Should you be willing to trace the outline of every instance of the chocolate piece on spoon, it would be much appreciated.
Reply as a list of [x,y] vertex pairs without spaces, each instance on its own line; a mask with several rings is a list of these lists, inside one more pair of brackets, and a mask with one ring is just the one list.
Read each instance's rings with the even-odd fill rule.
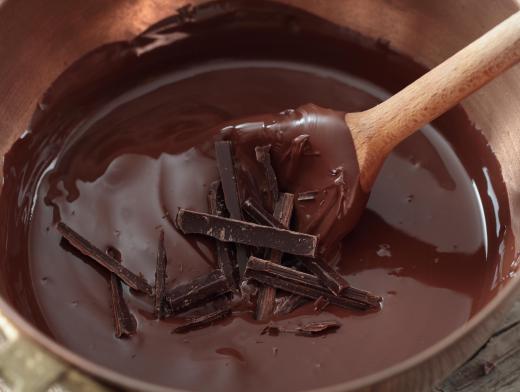
[[[344,113],[322,108],[309,104],[282,113],[262,115],[243,119],[230,124],[224,124],[220,136],[233,140],[237,162],[247,165],[257,146],[270,144],[271,161],[281,191],[296,194],[316,190],[313,201],[297,202],[295,206],[296,226],[297,231],[320,236],[320,253],[324,253],[335,248],[342,237],[354,227],[358,217],[352,214],[362,212],[367,195],[359,187],[359,169],[353,142],[344,120]],[[304,146],[310,144],[313,150],[322,152],[318,155],[314,154],[308,155]],[[255,167],[247,167],[244,171],[263,176]]]

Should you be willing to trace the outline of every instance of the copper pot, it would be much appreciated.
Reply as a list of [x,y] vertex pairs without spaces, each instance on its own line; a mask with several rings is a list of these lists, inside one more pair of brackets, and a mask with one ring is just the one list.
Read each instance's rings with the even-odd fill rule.
[[[39,98],[55,78],[69,65],[87,51],[107,42],[130,39],[151,24],[171,14],[178,8],[192,2],[185,0],[141,0],[109,2],[102,0],[66,1],[0,0],[0,154],[4,154],[25,129]],[[364,35],[389,41],[391,47],[430,67],[434,66],[519,9],[520,0],[498,0],[491,2],[476,0],[429,1],[419,0],[279,0],[360,32]],[[0,369],[8,380],[31,391],[45,388],[57,381],[72,390],[103,390],[107,384],[134,390],[161,390],[161,388],[121,375],[82,358],[48,338],[23,319],[5,300],[0,298],[0,326],[9,343],[0,350]],[[380,391],[427,390],[465,360],[483,344],[501,320],[520,288],[520,277],[514,276],[480,312],[464,325],[428,349],[400,363],[370,376],[326,388],[322,391]],[[462,103],[470,117],[483,132],[501,164],[510,202],[513,236],[520,239],[520,171],[516,167],[520,150],[520,139],[516,136],[520,125],[520,67],[517,66]],[[516,260],[507,260],[511,266]]]

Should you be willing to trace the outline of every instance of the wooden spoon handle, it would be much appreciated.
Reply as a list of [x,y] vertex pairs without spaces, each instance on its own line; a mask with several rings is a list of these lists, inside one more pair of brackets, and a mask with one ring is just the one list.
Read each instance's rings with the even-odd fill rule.
[[345,118],[353,137],[361,172],[361,186],[366,192],[370,189],[387,154],[403,139],[446,111],[520,60],[520,11],[519,11],[402,90],[384,102],[366,111],[347,114]]

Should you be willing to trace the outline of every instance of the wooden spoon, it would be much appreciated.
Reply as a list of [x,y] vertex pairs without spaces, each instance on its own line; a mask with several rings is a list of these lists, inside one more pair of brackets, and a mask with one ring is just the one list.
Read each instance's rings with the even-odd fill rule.
[[365,192],[369,192],[386,157],[395,146],[408,136],[458,103],[472,93],[512,66],[520,60],[520,10],[466,47],[384,102],[366,111],[345,114],[345,120],[352,134],[360,170],[360,185]]
[[[277,114],[266,114],[243,119],[220,125],[216,131],[222,138],[231,139],[236,144],[235,152],[243,157],[239,161],[246,162],[254,146],[270,144],[274,146],[271,152],[277,171],[278,182],[285,191],[295,193],[305,190],[322,189],[331,184],[331,171],[341,169],[342,175],[333,181],[339,192],[326,193],[324,207],[319,203],[306,206],[300,203],[295,205],[296,213],[306,217],[300,221],[299,230],[319,235],[322,254],[335,249],[336,243],[353,229],[361,216],[371,189],[386,157],[398,143],[420,128],[446,111],[520,60],[520,11],[515,14],[432,70],[381,104],[362,112],[346,113],[309,104]],[[286,158],[303,146],[295,142],[304,140],[301,136],[306,136],[314,150],[320,153],[311,160],[315,166],[314,175],[307,174],[295,176]],[[345,137],[346,130],[350,132],[352,139]],[[358,161],[359,171],[351,166]]]

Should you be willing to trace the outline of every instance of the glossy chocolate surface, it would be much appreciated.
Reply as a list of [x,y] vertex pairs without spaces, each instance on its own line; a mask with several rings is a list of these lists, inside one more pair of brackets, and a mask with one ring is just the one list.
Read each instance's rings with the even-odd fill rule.
[[[332,260],[353,285],[385,296],[382,311],[365,313],[329,307],[317,315],[310,304],[283,318],[282,324],[328,319],[338,320],[343,327],[324,338],[308,338],[292,335],[260,336],[264,324],[255,321],[247,310],[210,327],[181,335],[170,333],[182,320],[154,320],[152,300],[125,290],[126,298],[138,324],[136,335],[124,340],[114,338],[108,274],[64,245],[53,225],[61,219],[102,249],[112,245],[121,251],[123,264],[153,283],[157,240],[163,228],[168,256],[168,287],[184,283],[215,268],[215,244],[209,239],[182,236],[171,224],[178,207],[207,211],[207,191],[217,176],[213,150],[213,136],[223,123],[264,113],[274,113],[312,103],[342,112],[359,111],[372,106],[425,72],[421,67],[383,47],[307,14],[288,8],[252,4],[236,12],[233,7],[212,5],[179,20],[173,19],[162,22],[132,42],[107,45],[79,60],[53,85],[37,110],[30,128],[5,157],[4,187],[0,202],[1,277],[7,298],[25,317],[62,344],[96,362],[142,380],[190,390],[235,391],[292,391],[324,386],[366,375],[390,366],[423,350],[461,325],[487,303],[502,283],[502,261],[511,250],[508,240],[509,213],[497,162],[460,107],[453,110],[401,144],[386,162],[358,225],[341,243],[340,256]],[[303,162],[304,171],[294,170],[310,182],[301,189],[334,181],[335,175],[321,166]],[[320,200],[298,202],[298,222],[305,222],[305,214],[319,210]],[[289,175],[281,184],[290,189]]]

